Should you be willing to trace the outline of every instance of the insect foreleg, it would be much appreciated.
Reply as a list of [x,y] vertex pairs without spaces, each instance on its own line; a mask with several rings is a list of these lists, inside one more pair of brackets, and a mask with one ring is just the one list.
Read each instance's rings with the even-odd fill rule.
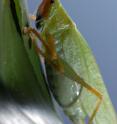
[[24,27],[23,31],[25,32],[23,33],[32,33],[38,37],[40,41],[41,43],[42,41],[42,43],[46,49],[50,49],[48,45],[41,36],[39,32],[33,28],[29,27]]
[[23,30],[24,35],[25,34],[28,34],[31,39],[31,41],[33,44],[35,48],[37,54],[42,55],[45,59],[46,55],[37,45],[35,41],[35,39],[33,35],[32,36],[32,32],[33,28],[25,27]]
[[57,55],[55,47],[54,40],[53,36],[51,34],[47,33],[46,34],[48,37],[48,42],[45,41],[40,34],[40,33],[33,28],[29,27],[25,27],[24,30],[24,34],[25,32],[28,33],[32,33],[37,36],[40,41],[42,44],[43,45],[44,45],[46,52],[45,54],[48,54],[51,58],[51,60],[56,60],[57,59]]

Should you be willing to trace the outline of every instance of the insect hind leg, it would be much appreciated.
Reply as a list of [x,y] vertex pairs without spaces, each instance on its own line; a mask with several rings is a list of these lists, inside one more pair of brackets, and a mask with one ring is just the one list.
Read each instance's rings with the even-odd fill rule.
[[99,98],[96,102],[96,104],[95,108],[92,113],[90,117],[89,118],[88,124],[92,124],[93,120],[96,115],[96,113],[97,113],[99,109],[103,99],[103,95],[97,90],[93,87],[86,83],[85,82],[83,79],[80,79],[79,81],[82,86],[84,87],[90,92]]
[[92,122],[94,118],[96,115],[97,111],[98,111],[100,106],[103,99],[103,96],[98,90],[91,86],[87,83],[85,82],[83,78],[80,77],[68,63],[61,59],[64,69],[63,75],[72,80],[79,84],[83,87],[86,88],[86,89],[97,97],[98,97],[98,100],[97,100],[95,108],[92,113],[89,119],[89,120],[88,124],[92,124]]
[[88,124],[92,124],[93,120],[96,115],[96,113],[97,113],[102,102],[102,98],[100,99],[96,102],[96,106],[94,110],[93,111],[92,115],[90,116]]

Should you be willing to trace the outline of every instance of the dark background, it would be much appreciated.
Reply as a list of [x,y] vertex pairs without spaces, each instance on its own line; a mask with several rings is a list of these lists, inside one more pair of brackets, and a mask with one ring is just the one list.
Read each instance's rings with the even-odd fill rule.
[[[117,112],[117,97],[116,99],[117,91],[117,66],[117,0],[62,0],[60,1],[64,4],[63,5],[69,14],[76,24],[78,28],[87,41],[90,47],[91,48],[99,66],[104,80],[110,96],[113,104]],[[28,0],[29,3],[30,13],[34,14],[32,13],[37,10],[36,9],[40,2],[40,0]]]

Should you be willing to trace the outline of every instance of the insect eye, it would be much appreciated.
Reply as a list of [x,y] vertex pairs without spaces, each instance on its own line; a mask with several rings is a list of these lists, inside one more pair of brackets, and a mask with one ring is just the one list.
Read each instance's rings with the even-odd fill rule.
[[54,3],[54,0],[49,1],[52,3]]
[[35,24],[37,29],[41,27],[42,16],[39,14],[36,16],[36,19]]

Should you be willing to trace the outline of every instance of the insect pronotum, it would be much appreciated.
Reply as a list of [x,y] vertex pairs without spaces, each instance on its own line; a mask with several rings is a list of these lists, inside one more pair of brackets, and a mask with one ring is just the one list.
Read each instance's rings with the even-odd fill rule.
[[[99,98],[96,103],[95,109],[93,111],[89,119],[88,124],[92,124],[92,122],[99,108],[103,98],[102,94],[96,89],[91,86],[82,79],[73,69],[67,62],[60,57],[56,50],[55,42],[55,38],[50,34],[48,33],[46,34],[49,38],[48,42],[45,41],[37,30],[33,28],[29,27],[24,27],[23,32],[25,33],[23,34],[28,34],[31,39],[36,51],[36,53],[42,55],[47,63],[56,71],[61,75],[66,77],[76,82],[93,94]],[[41,4],[38,8],[37,13],[35,18],[36,22],[36,27],[39,28],[40,23],[42,19],[42,18],[46,18],[48,16],[51,5],[54,1],[50,0],[43,0]],[[45,48],[45,52],[42,51],[37,45],[34,39],[34,34],[37,37]],[[69,73],[66,72],[70,71],[69,72]]]

